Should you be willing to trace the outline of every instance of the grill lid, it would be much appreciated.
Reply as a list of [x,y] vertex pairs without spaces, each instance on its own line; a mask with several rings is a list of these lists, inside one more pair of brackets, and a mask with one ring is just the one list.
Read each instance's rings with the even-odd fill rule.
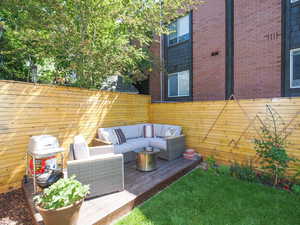
[[47,154],[48,156],[64,151],[62,150],[64,149],[60,148],[58,140],[56,137],[49,135],[40,135],[38,136],[33,136],[31,137],[29,142],[28,149],[29,153],[33,155],[39,156]]

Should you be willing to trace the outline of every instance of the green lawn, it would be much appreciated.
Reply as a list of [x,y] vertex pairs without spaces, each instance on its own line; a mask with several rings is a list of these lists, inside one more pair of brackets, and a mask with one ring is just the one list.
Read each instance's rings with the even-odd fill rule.
[[253,184],[238,180],[232,177],[216,176],[198,169],[197,169],[151,199],[139,207],[135,208],[130,214],[118,222],[117,225],[296,225],[300,224],[300,197],[285,191],[278,190],[258,184]]

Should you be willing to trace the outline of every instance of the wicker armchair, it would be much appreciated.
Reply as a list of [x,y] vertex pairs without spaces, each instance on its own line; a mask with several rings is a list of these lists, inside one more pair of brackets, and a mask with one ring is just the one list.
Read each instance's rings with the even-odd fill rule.
[[74,149],[73,144],[71,144],[70,149],[70,159],[73,159],[73,160],[67,162],[67,172],[69,177],[75,175],[77,180],[84,184],[88,184],[90,187],[90,195],[87,197],[89,198],[123,190],[124,188],[124,171],[123,154],[114,154],[113,149],[108,146],[89,147],[89,151],[90,157],[86,159],[82,159],[74,160]]

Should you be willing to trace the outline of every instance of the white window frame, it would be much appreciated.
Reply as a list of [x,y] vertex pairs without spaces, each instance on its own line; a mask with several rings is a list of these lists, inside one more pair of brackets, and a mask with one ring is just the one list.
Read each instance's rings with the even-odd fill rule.
[[170,35],[167,36],[168,44],[168,46],[172,46],[177,44],[181,42],[179,40],[180,36],[178,36],[178,22],[181,18],[188,17],[188,33],[185,34],[189,34],[189,39],[187,39],[188,41],[191,37],[190,36],[191,31],[190,28],[190,13],[188,13],[188,14],[175,20],[174,22],[170,23],[170,25],[174,23],[176,23],[176,43],[170,44],[170,40],[173,40],[171,39],[170,39]]
[[[168,93],[168,97],[170,98],[185,97],[189,97],[190,95],[190,70],[183,70],[185,71],[181,71],[173,73],[168,74],[168,90],[167,88]],[[178,77],[179,73],[183,73],[181,72],[188,72],[189,83],[188,94],[186,95],[179,95],[179,81]],[[178,94],[174,96],[170,96],[170,85],[169,81],[170,83],[169,78],[170,76],[174,76],[175,74],[177,77],[177,90]]]
[[294,64],[293,60],[293,56],[294,52],[298,52],[299,51],[300,53],[300,48],[296,48],[298,49],[291,49],[290,52],[290,88],[300,88],[300,85],[294,86],[293,83],[293,77],[294,73],[293,69],[294,65],[292,64]]

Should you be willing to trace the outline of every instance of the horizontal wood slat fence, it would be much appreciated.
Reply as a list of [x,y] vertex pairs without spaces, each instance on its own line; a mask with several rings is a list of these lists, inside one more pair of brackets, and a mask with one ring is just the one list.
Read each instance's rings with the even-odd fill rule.
[[[183,131],[186,136],[187,147],[195,149],[204,156],[213,156],[221,163],[226,164],[230,164],[235,161],[241,163],[247,163],[251,162],[257,165],[258,161],[255,152],[253,142],[254,138],[260,136],[260,128],[262,125],[261,120],[265,120],[267,113],[266,106],[270,107],[272,110],[280,115],[283,122],[280,127],[281,130],[285,129],[288,135],[287,139],[289,143],[288,150],[289,155],[293,156],[300,159],[300,98],[276,98],[272,99],[237,100],[219,101],[210,101],[182,103],[159,103],[151,104],[150,111],[150,122],[154,123],[171,124],[183,126]],[[293,173],[293,164],[291,166],[289,173]]]
[[91,90],[68,87],[32,84],[12,81],[0,81],[0,193],[20,187],[25,169],[25,156],[29,139],[32,135],[50,134],[58,137],[61,144],[67,149],[74,136],[78,134],[84,135],[89,143],[94,138],[98,127],[106,127],[147,122],[179,125],[183,127],[183,131],[186,136],[187,147],[195,149],[205,156],[213,155],[221,163],[228,164],[234,161],[241,162],[257,161],[252,140],[259,136],[260,122],[266,114],[266,104],[279,114],[285,123],[283,128],[287,130],[289,144],[288,153],[300,160],[300,98],[288,98],[241,100],[191,102],[185,103],[158,103],[150,104],[150,96]]
[[67,149],[72,140],[75,135],[80,134],[84,135],[89,142],[95,137],[97,128],[148,122],[150,98],[149,96],[121,93],[116,93],[104,91],[97,91],[77,88],[45,85],[36,85],[28,83],[9,81],[0,81],[0,188],[0,193],[8,191],[12,189],[19,188],[25,171],[25,156],[29,139],[32,135],[49,134],[58,137],[61,144]]

